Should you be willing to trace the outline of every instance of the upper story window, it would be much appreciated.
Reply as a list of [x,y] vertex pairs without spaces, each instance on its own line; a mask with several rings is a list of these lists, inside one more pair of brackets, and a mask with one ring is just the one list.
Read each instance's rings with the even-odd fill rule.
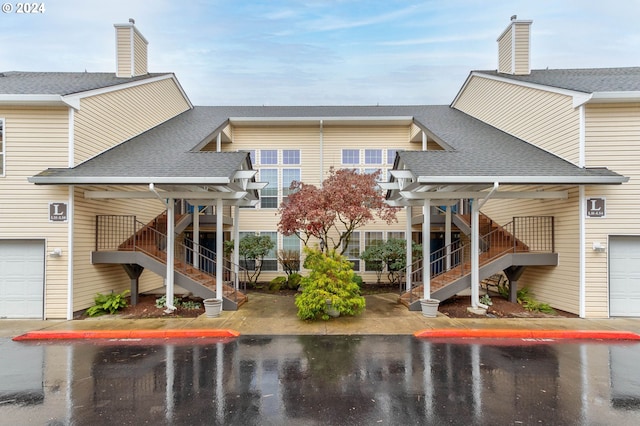
[[398,150],[393,148],[389,148],[391,149],[387,149],[387,164],[389,165],[393,165],[395,160],[396,154]]
[[264,149],[255,152],[262,167],[258,167],[259,173],[259,181],[268,183],[266,187],[261,190],[260,197],[260,207],[273,209],[278,208],[281,203],[286,201],[291,192],[289,188],[292,182],[301,180],[301,170],[299,166],[295,168],[287,167],[291,165],[299,165],[301,160],[300,150],[289,149],[277,150]]
[[4,176],[5,164],[5,153],[4,132],[4,119],[0,117],[0,176]]
[[365,149],[365,164],[382,164],[382,150],[380,149]]
[[359,149],[343,149],[342,152],[342,164],[360,164],[360,160],[359,156],[360,152]]
[[290,165],[296,165],[300,164],[300,150],[283,150],[282,153],[282,159],[283,164]]
[[261,150],[260,153],[260,164],[265,165],[274,165],[278,163],[278,151],[276,150]]

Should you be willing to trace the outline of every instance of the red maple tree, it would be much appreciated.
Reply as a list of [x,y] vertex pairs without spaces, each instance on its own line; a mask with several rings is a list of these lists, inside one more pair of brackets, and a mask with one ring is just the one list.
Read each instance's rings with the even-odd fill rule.
[[321,188],[301,182],[293,182],[290,188],[292,192],[279,208],[280,219],[277,230],[286,236],[296,234],[307,247],[312,236],[319,240],[321,248],[327,252],[332,249],[344,254],[347,249],[352,233],[357,229],[374,220],[376,216],[389,224],[397,221],[396,215],[399,209],[388,205],[376,182],[381,173],[378,169],[375,173],[362,174],[352,169],[342,169],[336,170],[332,167],[327,178],[323,182]]

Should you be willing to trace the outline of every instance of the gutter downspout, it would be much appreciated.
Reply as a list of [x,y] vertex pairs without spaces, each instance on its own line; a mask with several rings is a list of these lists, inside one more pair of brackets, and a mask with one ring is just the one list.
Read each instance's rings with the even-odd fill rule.
[[[579,230],[579,318],[585,318],[586,314],[586,223],[583,212],[586,212],[586,200],[585,185],[579,185],[579,210],[578,214]],[[579,167],[585,167],[586,161],[585,116],[585,109],[584,104],[579,107]],[[609,307],[611,301],[607,300],[607,306]]]
[[480,307],[486,310],[489,306],[479,303],[479,255],[479,214],[480,210],[493,194],[498,190],[499,183],[495,181],[492,190],[482,199],[477,199],[477,202],[472,202],[471,223],[472,246],[471,261],[472,265],[471,274],[471,301],[473,310]]
[[[73,320],[74,284],[74,213],[75,191],[75,186],[71,184],[68,188],[68,207],[67,216],[68,214],[67,259],[67,320]],[[68,150],[68,167],[74,167],[74,161],[75,144],[74,139],[74,124],[75,110],[69,107],[68,122],[69,131],[68,136],[69,143]]]
[[319,140],[319,145],[320,143],[319,150],[320,154],[319,155],[319,178],[320,186],[322,185],[323,177],[323,121],[322,118],[319,122],[319,133],[320,131]]
[[173,304],[174,294],[174,229],[175,225],[174,204],[174,200],[171,198],[165,200],[160,195],[155,188],[154,183],[149,183],[149,190],[155,194],[158,199],[164,203],[167,208],[167,233],[166,262],[167,266],[166,271],[166,300],[165,304],[167,309],[164,311],[167,313],[171,313],[177,309]]

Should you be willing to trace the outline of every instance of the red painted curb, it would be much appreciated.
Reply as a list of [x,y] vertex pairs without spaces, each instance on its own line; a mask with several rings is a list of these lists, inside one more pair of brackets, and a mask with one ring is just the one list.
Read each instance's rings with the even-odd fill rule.
[[425,338],[503,338],[526,339],[586,339],[609,340],[640,340],[640,335],[635,333],[624,331],[590,330],[537,330],[515,329],[426,329],[414,333],[414,337]]
[[180,338],[222,338],[237,337],[241,334],[235,330],[223,329],[178,329],[156,330],[147,330],[140,329],[136,330],[48,330],[32,331],[13,338],[14,341],[45,340],[64,340],[87,339],[147,339]]

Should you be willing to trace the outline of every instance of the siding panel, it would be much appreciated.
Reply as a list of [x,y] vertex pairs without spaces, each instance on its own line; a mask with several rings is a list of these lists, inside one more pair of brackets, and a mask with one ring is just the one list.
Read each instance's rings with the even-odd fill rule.
[[456,108],[512,135],[525,140],[543,149],[574,163],[579,162],[579,111],[573,108],[571,97],[535,89],[523,87],[495,80],[473,76],[454,106]]

